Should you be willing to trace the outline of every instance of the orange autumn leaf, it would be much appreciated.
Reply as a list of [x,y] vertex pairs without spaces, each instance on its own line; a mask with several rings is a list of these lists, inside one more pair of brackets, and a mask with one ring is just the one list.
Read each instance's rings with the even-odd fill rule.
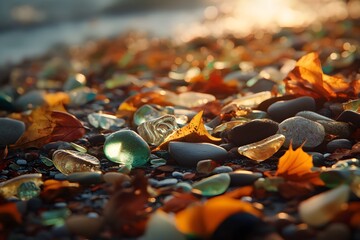
[[68,94],[64,92],[59,92],[55,93],[46,93],[44,97],[45,101],[47,106],[52,107],[65,104],[65,105],[70,103],[70,98]]
[[119,107],[116,113],[117,117],[127,117],[131,118],[133,114],[137,109],[146,104],[154,104],[164,106],[174,105],[169,101],[167,100],[168,96],[168,92],[164,91],[157,91],[159,92],[152,91],[154,92],[149,92],[139,93],[135,95],[129,97],[122,102]]
[[166,149],[170,141],[174,141],[193,142],[193,143],[198,142],[209,142],[213,143],[220,142],[222,138],[216,138],[209,134],[205,128],[204,123],[202,118],[203,112],[204,111],[200,111],[199,113],[195,115],[188,125],[185,126],[177,130],[166,138],[154,151],[160,150],[162,149]]
[[20,148],[35,147],[39,148],[48,143],[54,141],[73,141],[81,137],[85,134],[85,130],[81,122],[74,116],[68,113],[64,112],[56,111],[52,111],[45,107],[34,109],[29,117],[29,120],[31,124],[24,133],[12,147],[15,148]]
[[289,148],[286,152],[279,160],[278,168],[274,176],[280,176],[290,181],[301,182],[307,182],[311,183],[315,185],[324,185],[323,181],[319,177],[319,172],[314,172],[311,170],[313,166],[312,160],[312,156],[303,151],[301,146],[294,151],[291,144]]
[[191,91],[206,93],[211,94],[215,96],[219,99],[225,98],[230,95],[236,94],[238,91],[238,85],[237,81],[231,81],[225,82],[222,77],[220,71],[214,71],[210,73],[209,80],[205,79],[203,75],[200,75],[192,79],[192,82],[188,88],[190,92]]
[[213,234],[217,228],[225,219],[234,214],[240,212],[246,212],[254,215],[260,217],[261,213],[253,207],[251,203],[240,201],[227,196],[221,196],[210,199],[203,204],[198,203],[191,206],[182,211],[177,213],[175,217],[175,222],[177,227],[182,233],[190,235],[195,235],[207,238]]
[[48,201],[52,201],[57,198],[69,198],[79,193],[80,189],[78,183],[72,183],[68,181],[60,181],[52,179],[48,179],[50,180],[46,180],[43,184],[43,188],[41,193],[41,197],[46,200]]
[[315,98],[324,98],[328,100],[336,98],[351,98],[356,96],[360,91],[360,89],[357,89],[354,84],[343,79],[343,78],[335,76],[330,76],[323,73],[318,53],[314,52],[311,52],[299,59],[295,67],[288,75],[284,80],[285,84],[286,92],[290,94],[305,96],[311,96]]

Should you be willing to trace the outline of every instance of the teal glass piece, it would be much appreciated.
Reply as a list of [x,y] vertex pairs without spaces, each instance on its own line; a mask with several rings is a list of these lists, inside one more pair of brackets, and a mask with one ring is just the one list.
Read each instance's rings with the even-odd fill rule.
[[259,189],[265,189],[266,191],[273,192],[277,192],[278,190],[278,186],[283,183],[284,183],[284,178],[280,177],[272,177],[268,178],[259,178],[259,179],[255,181],[254,186]]
[[82,87],[86,85],[86,77],[82,74],[77,74],[73,76],[71,76],[69,77],[64,84],[63,89],[65,91],[69,91],[77,88]]
[[108,129],[114,128],[118,128],[122,127],[125,123],[125,120],[121,118],[117,118],[116,116],[108,114],[100,113],[92,113],[88,115],[88,120],[91,125],[96,128],[100,128],[110,130]]
[[150,149],[147,143],[135,132],[131,130],[120,130],[109,135],[106,139],[104,146],[104,152],[106,157],[111,161],[117,163],[122,164],[130,168],[133,167],[138,167],[146,164],[149,158],[150,154]]
[[331,170],[324,171],[320,173],[320,177],[327,187],[332,188],[336,187],[344,183],[350,183],[352,178],[352,174],[350,170],[348,169],[329,169]]
[[163,142],[164,139],[175,131],[178,127],[175,117],[172,115],[165,115],[156,119],[145,122],[139,125],[137,129],[140,136],[148,143],[152,145],[156,146]]
[[95,100],[97,94],[96,93],[94,90],[87,87],[81,87],[72,90],[68,92],[70,99],[70,106],[81,106],[91,101]]
[[194,193],[199,194],[203,196],[209,197],[219,195],[225,192],[228,188],[230,184],[230,177],[228,173],[220,173],[207,178],[205,178],[197,182],[192,185]]
[[17,190],[17,194],[20,199],[24,201],[28,200],[39,195],[41,190],[40,189],[34,182],[30,181],[28,182],[24,182],[21,184],[20,185]]
[[134,76],[126,74],[115,74],[112,78],[105,81],[105,87],[108,89],[112,89],[120,87],[129,86],[127,85],[133,84],[138,85],[139,80]]
[[151,163],[153,167],[157,167],[159,166],[166,165],[167,161],[165,159],[159,158],[155,158],[157,159],[153,159],[149,162]]
[[52,160],[42,155],[39,156],[41,157],[39,157],[42,163],[49,167],[53,166],[53,164]]
[[41,214],[41,220],[43,225],[48,226],[60,226],[64,225],[65,221],[71,214],[70,210],[66,208],[61,208],[63,209],[58,209],[54,210],[46,211]]
[[87,152],[87,149],[84,147],[75,143],[71,142],[70,141],[70,145],[75,149],[80,152],[85,153]]

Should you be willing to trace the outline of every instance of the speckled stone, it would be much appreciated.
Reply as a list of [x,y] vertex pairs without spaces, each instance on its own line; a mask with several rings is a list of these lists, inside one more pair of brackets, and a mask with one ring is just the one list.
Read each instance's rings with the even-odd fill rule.
[[318,120],[317,122],[321,124],[324,127],[326,134],[334,135],[339,138],[346,138],[350,137],[351,133],[352,133],[352,129],[348,123],[335,121],[330,121]]
[[280,122],[290,117],[296,116],[294,115],[298,113],[298,112],[307,110],[308,111],[315,111],[316,109],[315,100],[311,97],[306,96],[304,97],[300,97],[295,99],[276,102],[270,105],[267,111],[270,117],[274,120],[278,122]]
[[25,125],[23,122],[16,120],[8,118],[0,118],[0,131],[1,135],[0,140],[0,145],[7,145],[14,144],[21,136],[24,133],[25,129]]
[[296,116],[285,120],[279,124],[279,129],[278,133],[282,134],[286,137],[285,141],[284,146],[288,147],[291,141],[293,146],[295,149],[305,142],[304,147],[313,148],[319,145],[323,142],[325,135],[325,131],[324,127],[320,124],[316,122],[309,120],[305,118]]
[[297,113],[296,116],[300,116],[308,119],[314,121],[322,120],[325,121],[335,121],[332,119],[315,112],[311,111],[301,111]]
[[177,142],[170,142],[168,148],[170,154],[177,163],[182,166],[195,167],[199,161],[207,159],[220,160],[224,160],[227,156],[227,151],[224,149],[216,145],[208,143],[199,143]]
[[237,146],[241,146],[262,140],[275,134],[278,130],[278,123],[274,121],[267,119],[256,119],[241,125],[239,125],[233,128],[229,131],[228,136],[230,142]]
[[335,139],[331,141],[326,145],[327,151],[332,153],[338,149],[351,149],[353,144],[352,144],[350,140],[346,139]]

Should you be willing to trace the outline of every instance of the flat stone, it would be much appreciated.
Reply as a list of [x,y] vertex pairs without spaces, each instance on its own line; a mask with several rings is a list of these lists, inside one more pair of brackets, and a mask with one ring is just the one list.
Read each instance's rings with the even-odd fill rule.
[[335,121],[332,119],[315,112],[311,111],[301,111],[297,113],[296,116],[300,116],[308,119],[314,121],[322,120],[323,121]]
[[230,142],[237,146],[241,146],[262,140],[273,135],[278,131],[279,127],[277,122],[267,119],[256,119],[241,125],[239,125],[233,128],[229,131],[228,136]]
[[221,166],[214,168],[212,172],[217,174],[220,173],[229,173],[233,171],[233,169],[231,167],[227,166]]
[[19,111],[24,111],[35,108],[36,107],[44,105],[46,101],[45,100],[45,91],[39,90],[33,90],[31,91],[30,91],[21,96],[17,99],[16,100],[14,104],[16,110],[17,109]]
[[100,231],[104,224],[104,222],[103,218],[99,217],[100,218],[91,218],[85,215],[72,215],[66,219],[65,224],[65,225],[71,234],[83,236],[87,238],[93,238],[97,236],[100,232]]
[[350,140],[346,139],[335,139],[331,141],[326,145],[327,151],[331,153],[337,150],[338,149],[351,149],[353,144],[352,143]]
[[286,137],[285,141],[284,146],[288,147],[291,141],[293,146],[295,148],[301,146],[304,142],[304,147],[313,148],[319,145],[323,142],[325,135],[325,131],[324,127],[320,124],[316,122],[309,120],[305,118],[296,116],[285,120],[279,124],[279,129],[278,133],[282,134]]
[[242,170],[236,170],[236,171],[229,173],[230,179],[231,179],[230,184],[230,186],[238,186],[236,187],[252,185],[255,181],[261,177],[262,177],[262,174],[260,173],[255,173],[250,171]]
[[1,135],[0,140],[0,145],[7,145],[14,144],[21,136],[25,131],[25,124],[21,121],[16,120],[8,118],[0,118],[0,131]]
[[80,172],[72,173],[68,175],[67,180],[70,182],[76,182],[80,184],[98,184],[103,182],[103,176],[101,172],[99,171],[95,172]]
[[23,159],[18,159],[16,162],[16,164],[20,165],[24,165],[22,166],[27,165],[27,161]]
[[341,113],[336,120],[340,122],[346,122],[351,123],[357,127],[359,128],[360,126],[360,113],[354,111],[346,110]]
[[170,142],[168,148],[170,154],[177,163],[182,166],[195,167],[199,161],[207,159],[220,160],[224,160],[227,156],[227,151],[224,149],[216,145],[208,143],[199,143],[177,142]]
[[159,187],[170,186],[174,185],[178,183],[178,179],[174,178],[169,178],[162,180],[158,181],[157,186]]
[[349,124],[344,122],[334,121],[330,121],[318,120],[317,122],[321,124],[324,127],[326,134],[334,135],[339,138],[347,138],[351,136],[352,130]]
[[272,119],[278,122],[280,122],[290,117],[291,117],[295,116],[298,112],[307,110],[308,111],[314,111],[316,110],[316,106],[315,101],[312,97],[304,96],[306,97],[301,97],[290,100],[281,101],[271,104],[267,110],[268,113],[271,118]]

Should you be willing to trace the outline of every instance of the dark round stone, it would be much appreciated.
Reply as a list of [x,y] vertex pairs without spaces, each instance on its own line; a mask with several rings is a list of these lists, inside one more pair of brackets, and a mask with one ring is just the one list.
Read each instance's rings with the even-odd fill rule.
[[278,122],[280,122],[290,117],[291,117],[295,116],[298,112],[303,111],[315,111],[316,109],[316,105],[315,100],[311,97],[306,96],[304,97],[300,97],[295,99],[283,101],[276,102],[270,105],[267,111],[270,117],[274,120]]
[[242,125],[237,126],[231,129],[228,134],[228,137],[231,143],[235,144],[236,146],[240,146],[248,144],[259,141],[276,134],[279,128],[277,123],[271,120],[267,119],[256,119]]
[[251,214],[244,212],[240,212],[242,213],[237,213],[232,215],[223,221],[218,227],[210,239],[215,240],[223,239],[230,240],[245,239],[243,240],[250,239],[257,239],[256,237],[260,238],[268,234],[274,230],[271,226],[267,225],[261,220],[255,216]]
[[276,102],[281,101],[290,100],[295,98],[297,96],[293,95],[285,95],[283,96],[270,98],[266,100],[259,104],[256,108],[257,110],[268,111],[266,110],[270,107],[269,106]]
[[314,166],[316,167],[320,167],[325,165],[325,158],[323,154],[318,152],[308,152],[312,157],[312,161]]
[[327,147],[327,151],[332,153],[333,152],[338,149],[350,149],[352,148],[352,144],[350,140],[346,139],[336,139],[329,142],[326,147]]
[[27,209],[29,211],[35,212],[37,211],[41,208],[43,203],[41,199],[37,197],[33,197],[35,198],[32,198],[28,200]]
[[89,143],[93,146],[103,145],[106,139],[104,135],[100,134],[98,134],[96,135],[90,136],[88,139]]
[[353,111],[348,110],[344,111],[338,116],[337,121],[342,122],[346,122],[351,123],[357,127],[359,128],[360,126],[360,113]]
[[256,82],[255,84],[250,87],[249,88],[250,91],[254,93],[256,93],[264,91],[271,91],[276,83],[273,81],[268,79],[262,78],[257,81]]

